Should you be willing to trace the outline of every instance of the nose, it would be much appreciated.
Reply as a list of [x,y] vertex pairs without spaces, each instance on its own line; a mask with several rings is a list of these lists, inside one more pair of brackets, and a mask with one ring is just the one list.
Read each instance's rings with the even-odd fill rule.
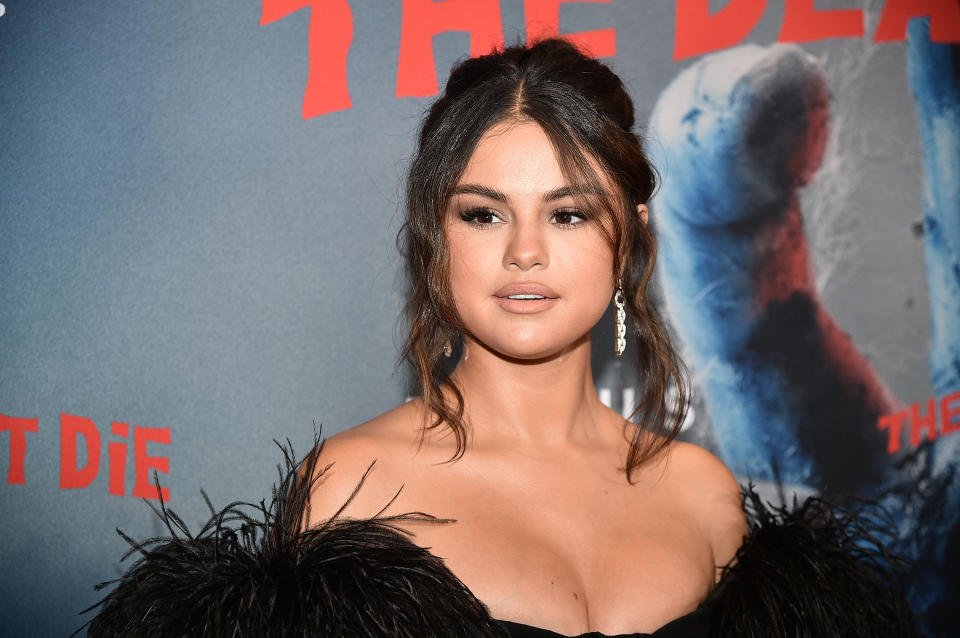
[[548,251],[544,231],[534,219],[515,222],[504,256],[503,264],[506,269],[518,269],[522,271],[530,270],[536,267],[545,268],[548,264]]

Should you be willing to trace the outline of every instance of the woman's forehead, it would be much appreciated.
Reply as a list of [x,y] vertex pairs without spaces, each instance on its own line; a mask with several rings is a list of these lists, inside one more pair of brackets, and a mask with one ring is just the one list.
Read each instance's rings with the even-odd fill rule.
[[565,180],[551,141],[542,128],[533,121],[501,123],[488,130],[477,143],[460,178],[460,183],[497,183],[519,187],[538,186],[549,183],[548,189],[565,185]]
[[548,200],[573,195],[608,197],[617,191],[608,176],[601,170],[598,162],[588,153],[582,153],[593,174],[567,177],[557,155],[556,146],[543,128],[535,121],[528,119],[519,120],[511,119],[493,126],[480,138],[453,192],[475,192],[481,189],[471,187],[480,186],[510,195],[541,198]]

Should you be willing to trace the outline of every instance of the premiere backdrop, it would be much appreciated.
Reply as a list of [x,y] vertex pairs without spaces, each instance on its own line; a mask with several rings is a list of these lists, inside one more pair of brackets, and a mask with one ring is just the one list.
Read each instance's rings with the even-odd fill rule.
[[[960,426],[960,46],[960,5],[954,0],[727,0],[445,0],[222,0],[157,2],[2,0],[0,18],[0,634],[67,635],[86,620],[78,613],[100,598],[93,585],[119,575],[126,546],[115,527],[139,539],[163,531],[140,497],[156,501],[155,475],[171,507],[194,527],[207,515],[201,487],[216,505],[267,497],[282,455],[272,441],[288,438],[302,454],[318,428],[327,436],[374,417],[407,398],[409,376],[395,364],[403,332],[404,277],[395,239],[402,222],[402,182],[418,121],[455,61],[495,46],[561,32],[613,66],[634,96],[641,129],[664,180],[650,213],[662,247],[658,281],[665,310],[683,346],[695,385],[694,407],[683,436],[715,450],[740,477],[798,492],[857,493],[884,499],[898,523],[897,549],[914,562],[911,598],[931,632],[948,634],[950,605],[958,602]],[[595,332],[594,371],[601,398],[619,410],[632,407],[634,379],[613,358],[612,313]]]

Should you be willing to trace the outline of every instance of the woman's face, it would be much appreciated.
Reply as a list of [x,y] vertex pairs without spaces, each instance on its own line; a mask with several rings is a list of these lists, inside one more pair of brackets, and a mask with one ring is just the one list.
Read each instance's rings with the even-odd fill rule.
[[613,253],[597,224],[586,222],[586,214],[577,208],[572,192],[578,187],[565,180],[549,139],[537,123],[512,121],[494,127],[483,136],[469,161],[447,209],[447,236],[450,252],[450,283],[458,314],[473,337],[492,350],[510,358],[537,359],[557,354],[584,337],[603,315],[614,293]]

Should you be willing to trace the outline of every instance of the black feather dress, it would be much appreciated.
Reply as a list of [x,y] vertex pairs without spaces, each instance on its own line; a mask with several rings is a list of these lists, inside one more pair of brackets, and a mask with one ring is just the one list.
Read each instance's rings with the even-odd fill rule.
[[[179,517],[161,504],[157,511],[170,535],[137,542],[123,535],[139,558],[121,578],[97,586],[114,588],[93,608],[97,614],[83,627],[91,638],[129,636],[263,636],[423,638],[430,637],[558,638],[560,633],[491,618],[485,606],[436,556],[411,541],[403,526],[407,521],[443,521],[422,512],[357,520],[334,516],[323,525],[301,532],[321,445],[299,464],[289,448],[284,449],[285,461],[270,504],[234,503],[216,512],[200,531],[192,535]],[[768,506],[751,487],[743,493],[750,531],[734,561],[707,599],[695,610],[651,634],[622,634],[619,638],[649,636],[660,638],[717,636],[730,637],[916,636],[912,616],[905,601],[900,565],[884,548],[890,528],[878,509],[859,503],[840,508],[815,497],[789,508]],[[594,631],[581,638],[609,638]],[[353,492],[361,490],[366,473]]]

